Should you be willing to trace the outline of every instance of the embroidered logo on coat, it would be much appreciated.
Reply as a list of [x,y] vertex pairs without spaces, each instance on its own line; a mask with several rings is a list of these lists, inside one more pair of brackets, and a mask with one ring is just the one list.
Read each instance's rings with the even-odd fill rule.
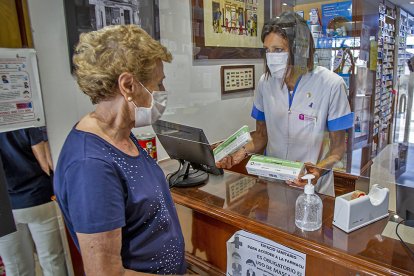
[[304,121],[312,121],[316,123],[317,117],[312,115],[303,114],[299,114],[298,119]]

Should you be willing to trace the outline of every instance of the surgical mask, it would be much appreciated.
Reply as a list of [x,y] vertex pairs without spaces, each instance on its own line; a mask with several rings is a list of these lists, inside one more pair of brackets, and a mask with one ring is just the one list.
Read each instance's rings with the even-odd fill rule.
[[272,76],[278,78],[283,78],[286,70],[289,54],[286,52],[282,52],[280,53],[266,53],[266,57],[267,65],[269,69]]
[[139,107],[133,102],[135,109],[135,127],[139,127],[148,126],[153,124],[161,117],[164,112],[166,108],[168,97],[168,93],[165,91],[153,91],[153,93],[149,92],[147,88],[140,83],[144,88],[151,96],[151,103],[150,107]]

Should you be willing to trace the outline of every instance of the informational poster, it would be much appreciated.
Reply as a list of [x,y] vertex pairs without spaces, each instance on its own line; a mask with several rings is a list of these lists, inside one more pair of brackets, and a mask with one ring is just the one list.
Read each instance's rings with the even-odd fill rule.
[[341,2],[326,4],[321,5],[322,13],[322,29],[324,34],[329,37],[339,37],[348,36],[348,34],[352,29],[352,1],[345,1]]
[[300,276],[305,275],[306,265],[306,255],[300,252],[287,247],[257,235],[241,230],[235,233],[227,242],[227,270],[226,275],[231,276],[246,276],[279,275],[295,275]]
[[246,1],[230,0],[203,0],[204,20],[204,24],[205,46],[224,47],[235,47],[258,48],[262,47],[262,44],[260,36],[264,22],[264,0],[250,0]]
[[0,83],[0,132],[4,132],[24,128],[45,126],[45,121],[41,93],[35,49],[10,49],[0,48],[0,74],[1,78]]

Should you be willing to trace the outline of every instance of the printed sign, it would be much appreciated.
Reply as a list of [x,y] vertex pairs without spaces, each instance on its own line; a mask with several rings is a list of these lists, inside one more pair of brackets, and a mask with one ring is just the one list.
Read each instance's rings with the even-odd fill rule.
[[45,126],[45,124],[38,72],[35,51],[32,49],[0,49],[0,74],[1,78],[0,83],[0,131],[3,132],[29,127],[38,127]]
[[248,276],[271,275],[295,275],[300,276],[305,275],[306,263],[306,254],[297,251],[262,237],[240,230],[235,233],[227,242],[227,271],[226,275],[231,276]]
[[352,30],[352,1],[345,1],[341,2],[326,4],[322,4],[322,28],[324,33],[329,37],[341,37],[349,35],[348,32]]

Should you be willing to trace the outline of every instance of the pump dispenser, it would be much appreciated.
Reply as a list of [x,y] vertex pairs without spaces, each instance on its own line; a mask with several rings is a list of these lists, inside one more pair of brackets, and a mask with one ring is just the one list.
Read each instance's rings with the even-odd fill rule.
[[305,231],[313,231],[317,230],[321,227],[322,223],[322,214],[323,206],[322,201],[318,195],[314,193],[314,185],[310,182],[316,177],[312,174],[307,174],[302,177],[302,179],[306,179],[308,182],[304,188],[304,193],[299,196],[296,201],[295,216],[295,223],[297,227]]

